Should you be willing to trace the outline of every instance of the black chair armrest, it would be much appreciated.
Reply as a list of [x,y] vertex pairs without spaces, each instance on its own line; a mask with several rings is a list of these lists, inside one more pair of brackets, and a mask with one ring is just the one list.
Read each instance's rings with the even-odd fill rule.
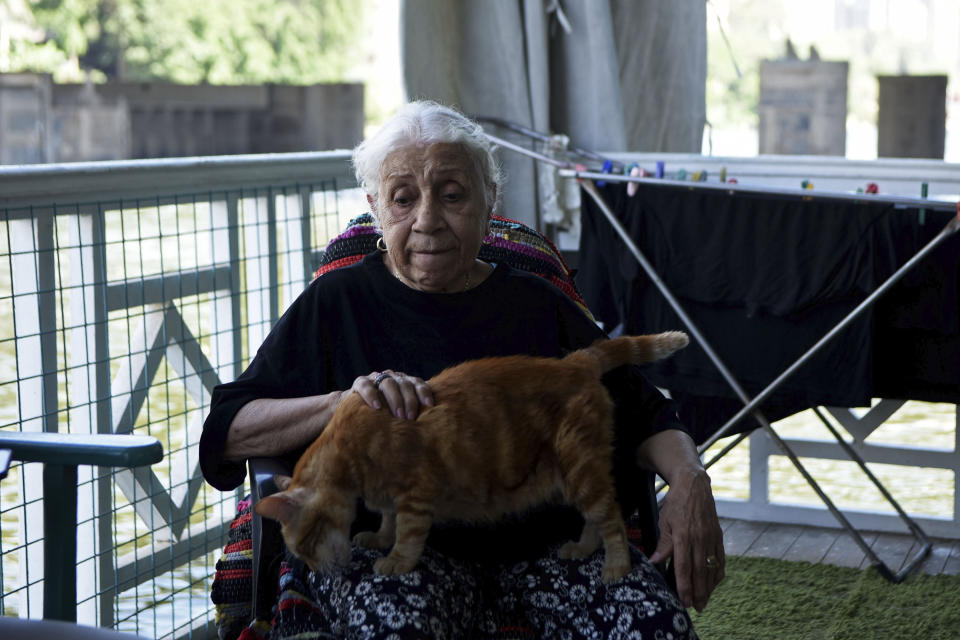
[[128,468],[148,465],[161,461],[163,453],[161,444],[155,437],[130,434],[80,434],[49,432],[34,432],[0,431],[0,449],[9,450],[13,460],[72,466],[89,465],[123,468]]
[[[262,518],[255,513],[251,513],[252,577],[252,619],[269,619],[270,611],[276,596],[276,590],[279,578],[279,563],[275,561],[278,555],[283,550],[283,542],[279,525],[275,521]],[[274,479],[275,475],[292,475],[292,470],[284,460],[278,458],[256,457],[248,459],[248,468],[251,491],[251,510],[261,498],[279,492]]]
[[20,619],[5,615],[0,617],[0,636],[6,640],[61,640],[65,639],[76,640],[148,640],[145,636],[135,635],[118,631],[111,628],[96,627],[76,624],[55,620]]
[[5,448],[0,448],[0,480],[5,479],[9,471],[12,459],[12,450]]
[[262,497],[271,495],[279,491],[274,480],[275,475],[292,475],[292,468],[282,458],[264,457],[253,457],[248,460],[248,470],[250,477],[252,499],[254,504]]
[[130,468],[150,465],[163,460],[162,444],[155,437],[130,434],[80,434],[49,432],[0,431],[0,480],[6,477],[12,459],[26,463],[43,463],[43,538],[46,542],[43,555],[44,596],[43,618],[76,623],[76,579],[62,578],[64,567],[76,566],[77,488],[78,466],[87,465],[116,468]]

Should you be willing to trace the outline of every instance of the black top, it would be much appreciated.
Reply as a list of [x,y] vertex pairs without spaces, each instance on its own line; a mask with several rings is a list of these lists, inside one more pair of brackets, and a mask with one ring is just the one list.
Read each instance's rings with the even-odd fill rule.
[[[544,279],[500,263],[484,282],[466,293],[432,294],[411,289],[389,274],[379,253],[372,253],[357,264],[332,271],[315,280],[294,302],[267,337],[249,367],[235,381],[215,387],[200,443],[200,462],[206,480],[220,490],[230,490],[243,483],[245,465],[224,460],[222,453],[229,425],[243,404],[258,398],[294,398],[351,388],[355,377],[388,368],[426,379],[455,364],[480,357],[519,354],[555,357],[588,345],[604,334],[565,294]],[[620,504],[626,512],[639,506],[644,526],[644,547],[655,538],[655,512],[649,503],[650,476],[636,468],[635,452],[639,443],[655,432],[681,427],[672,404],[634,367],[621,367],[604,377],[616,405],[616,446],[614,472]],[[572,510],[552,507],[496,527],[435,527],[430,543],[458,554],[497,549],[501,545],[518,552],[574,536],[582,522]],[[303,450],[290,453],[293,462]]]

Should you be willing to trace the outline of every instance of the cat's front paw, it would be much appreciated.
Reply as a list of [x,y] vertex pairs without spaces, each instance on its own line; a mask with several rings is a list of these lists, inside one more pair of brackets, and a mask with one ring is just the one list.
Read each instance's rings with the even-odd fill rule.
[[589,543],[570,541],[561,546],[558,552],[558,556],[562,559],[583,559],[591,555],[599,546],[598,541],[591,540]]
[[392,553],[379,559],[374,564],[374,568],[375,572],[381,575],[393,575],[407,573],[413,569],[417,563],[418,559],[405,558]]
[[605,561],[602,572],[602,581],[606,584],[618,581],[626,575],[630,569],[630,563],[629,560],[626,562],[613,562]]
[[354,544],[365,548],[376,549],[385,549],[390,547],[393,541],[392,537],[380,536],[377,532],[365,531],[355,535],[353,539]]

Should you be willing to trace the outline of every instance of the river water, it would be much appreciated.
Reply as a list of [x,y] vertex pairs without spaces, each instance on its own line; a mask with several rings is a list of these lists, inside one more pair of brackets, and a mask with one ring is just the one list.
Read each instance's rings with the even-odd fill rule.
[[[868,444],[893,445],[956,452],[956,406],[951,404],[909,401],[883,425],[865,440]],[[949,470],[909,467],[897,465],[869,463],[870,469],[909,514],[952,518],[954,506],[954,473]],[[839,507],[896,513],[854,462],[811,459],[803,459],[804,464]],[[744,499],[749,498],[749,440],[745,440],[711,467],[709,471],[715,494],[723,498]],[[821,501],[785,456],[774,456],[770,463],[770,500],[775,502],[808,505],[822,505]],[[834,442],[833,438],[814,413],[808,410],[775,423],[774,427],[782,437]],[[724,441],[720,441],[711,451],[719,451]]]

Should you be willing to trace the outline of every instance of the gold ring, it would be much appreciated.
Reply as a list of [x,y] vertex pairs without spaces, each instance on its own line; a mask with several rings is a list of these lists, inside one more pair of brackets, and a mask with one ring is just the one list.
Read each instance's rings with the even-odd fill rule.
[[716,555],[710,555],[706,557],[705,562],[706,566],[711,569],[719,567],[719,561]]

